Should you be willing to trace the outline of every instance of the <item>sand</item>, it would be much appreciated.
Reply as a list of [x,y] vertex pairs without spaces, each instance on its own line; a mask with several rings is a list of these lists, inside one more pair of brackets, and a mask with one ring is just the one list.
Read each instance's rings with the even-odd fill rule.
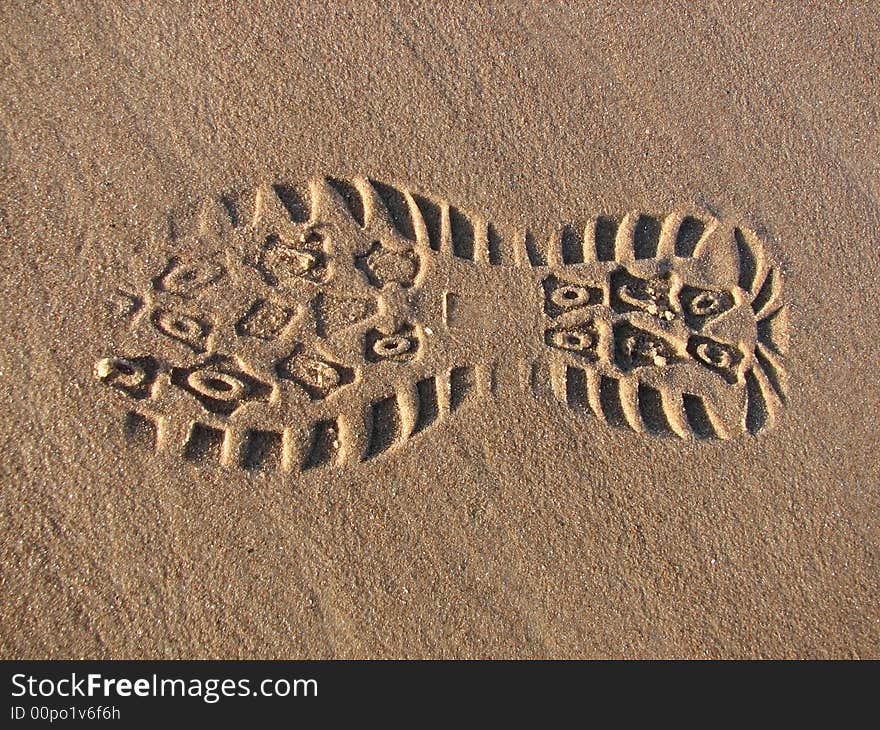
[[880,657],[877,554],[880,361],[876,344],[880,181],[878,17],[866,4],[718,3],[687,9],[619,3],[404,6],[393,2],[124,7],[110,3],[4,4],[0,26],[0,234],[2,238],[0,652],[2,658],[819,658]]

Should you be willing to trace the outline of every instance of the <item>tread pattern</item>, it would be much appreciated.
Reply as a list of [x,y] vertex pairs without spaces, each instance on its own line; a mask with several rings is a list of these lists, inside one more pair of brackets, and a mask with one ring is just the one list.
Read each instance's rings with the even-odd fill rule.
[[[159,454],[257,471],[295,471],[370,461],[437,426],[472,398],[515,387],[563,405],[578,416],[641,433],[701,439],[725,439],[740,433],[755,434],[773,425],[786,399],[787,312],[782,300],[782,278],[758,233],[695,210],[679,210],[660,217],[640,211],[565,223],[545,238],[499,225],[435,198],[374,180],[323,178],[302,187],[274,183],[235,200],[227,197],[204,204],[195,232],[177,238],[144,275],[142,288],[120,287],[110,308],[127,325],[118,354],[98,360],[95,375],[127,399],[124,427],[133,443]],[[521,379],[498,379],[500,363],[518,361]]]

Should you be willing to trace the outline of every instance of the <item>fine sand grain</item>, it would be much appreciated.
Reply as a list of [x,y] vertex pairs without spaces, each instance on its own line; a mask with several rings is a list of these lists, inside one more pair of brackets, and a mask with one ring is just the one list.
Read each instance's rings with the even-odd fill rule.
[[201,658],[880,657],[877,550],[880,377],[876,292],[880,286],[880,16],[866,4],[722,2],[677,9],[646,3],[346,3],[68,4],[5,3],[0,13],[0,239],[2,243],[0,578],[1,658]]

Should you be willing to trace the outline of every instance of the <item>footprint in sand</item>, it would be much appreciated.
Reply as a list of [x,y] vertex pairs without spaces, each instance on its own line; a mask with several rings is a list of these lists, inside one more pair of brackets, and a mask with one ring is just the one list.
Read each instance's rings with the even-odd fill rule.
[[124,421],[133,441],[158,454],[248,468],[292,471],[365,461],[406,442],[475,399],[519,390],[568,409],[599,427],[623,427],[646,433],[705,439],[755,433],[771,425],[785,399],[786,311],[781,298],[781,279],[757,233],[692,210],[660,216],[632,213],[619,218],[598,216],[577,225],[563,225],[543,244],[528,232],[504,229],[441,201],[373,181],[324,179],[312,182],[305,191],[270,185],[252,195],[253,212],[244,223],[218,203],[204,206],[196,256],[174,256],[137,294],[139,306],[131,310],[122,348],[97,362],[95,375],[125,398]]

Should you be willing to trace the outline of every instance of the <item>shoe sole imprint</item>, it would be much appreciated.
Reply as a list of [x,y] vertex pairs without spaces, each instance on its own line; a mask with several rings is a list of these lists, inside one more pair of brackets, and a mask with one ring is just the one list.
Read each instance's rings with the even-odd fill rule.
[[[677,211],[661,217],[635,212],[619,218],[597,216],[580,225],[564,224],[542,246],[529,231],[505,230],[442,201],[367,179],[322,178],[302,190],[278,185],[264,187],[237,202],[211,201],[202,208],[199,227],[136,292],[121,292],[116,309],[129,325],[119,354],[98,361],[95,375],[129,399],[124,428],[131,439],[158,453],[249,468],[292,471],[366,461],[441,422],[474,396],[519,388],[611,426],[685,438],[722,439],[771,427],[785,398],[786,311],[781,299],[781,278],[756,232],[696,211]],[[246,221],[237,211],[253,211]]]

